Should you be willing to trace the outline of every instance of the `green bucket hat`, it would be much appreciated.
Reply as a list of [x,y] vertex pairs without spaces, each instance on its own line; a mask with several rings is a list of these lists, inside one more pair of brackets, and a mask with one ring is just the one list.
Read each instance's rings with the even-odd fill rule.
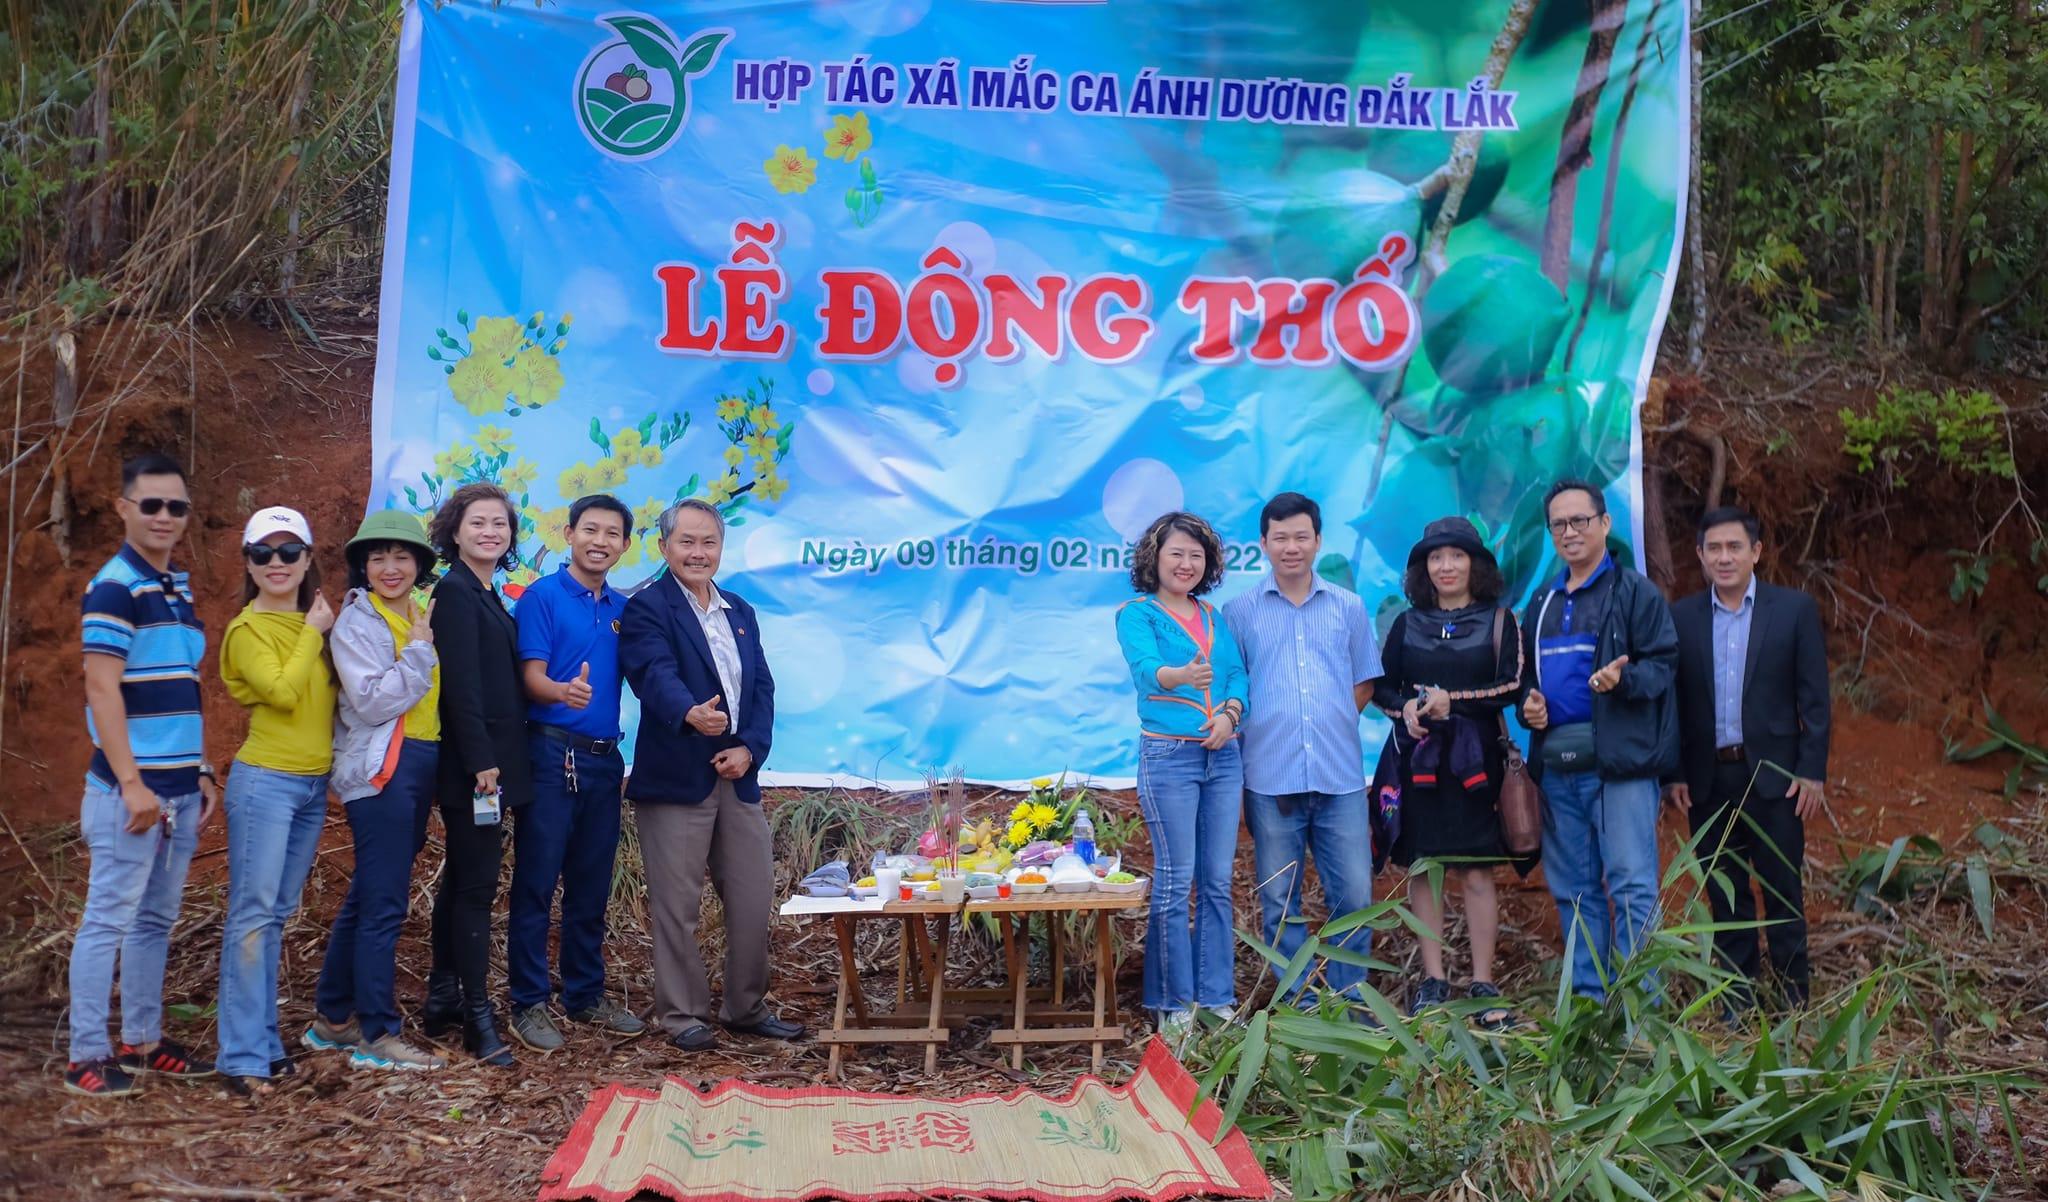
[[364,544],[376,542],[395,542],[409,544],[420,549],[427,565],[431,565],[437,557],[428,539],[424,525],[418,515],[394,509],[387,509],[368,514],[346,546],[351,551]]

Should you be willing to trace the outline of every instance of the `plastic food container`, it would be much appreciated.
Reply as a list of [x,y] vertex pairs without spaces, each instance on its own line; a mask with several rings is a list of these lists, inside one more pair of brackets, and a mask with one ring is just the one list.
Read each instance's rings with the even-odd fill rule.
[[1106,894],[1121,895],[1131,895],[1141,893],[1146,889],[1149,883],[1148,878],[1140,877],[1133,881],[1125,883],[1112,883],[1104,881],[1096,886],[1098,890]]

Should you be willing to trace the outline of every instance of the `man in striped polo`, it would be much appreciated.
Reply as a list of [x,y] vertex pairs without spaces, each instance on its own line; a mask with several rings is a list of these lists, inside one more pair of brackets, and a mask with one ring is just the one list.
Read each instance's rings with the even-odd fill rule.
[[[125,545],[93,578],[83,604],[82,635],[88,730],[95,747],[81,805],[81,834],[91,852],[87,898],[70,965],[70,1044],[66,1088],[92,1097],[130,1094],[142,1072],[180,1078],[211,1075],[213,1066],[162,1035],[162,986],[170,936],[200,829],[219,805],[219,790],[203,757],[199,666],[206,642],[185,573],[170,558],[188,525],[191,505],[182,469],[165,455],[147,453],[124,464],[118,510],[124,525]],[[121,984],[122,1031],[118,1059],[109,1039],[108,1019],[117,962]]]

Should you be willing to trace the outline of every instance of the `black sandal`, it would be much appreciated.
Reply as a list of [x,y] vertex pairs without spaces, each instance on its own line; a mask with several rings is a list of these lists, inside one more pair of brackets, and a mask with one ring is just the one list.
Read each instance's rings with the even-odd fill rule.
[[[1513,1010],[1504,1005],[1495,1005],[1479,1011],[1474,1017],[1475,1024],[1489,1031],[1496,1032],[1504,1031],[1520,1024],[1521,1019]],[[1466,997],[1477,999],[1498,999],[1502,996],[1500,990],[1490,981],[1473,981],[1467,989]]]
[[268,1078],[251,1075],[240,1076],[234,1075],[223,1075],[220,1080],[226,1090],[237,1097],[251,1099],[268,1096],[275,1092],[275,1087]]

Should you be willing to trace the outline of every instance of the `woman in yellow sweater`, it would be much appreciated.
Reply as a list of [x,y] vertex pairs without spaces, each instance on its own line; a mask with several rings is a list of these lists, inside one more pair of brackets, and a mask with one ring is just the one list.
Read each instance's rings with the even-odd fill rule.
[[282,929],[299,905],[326,816],[337,686],[324,643],[336,615],[320,590],[309,525],[300,512],[273,506],[253,514],[244,531],[245,607],[228,625],[221,641],[221,674],[231,696],[250,710],[249,733],[228,775],[225,798],[228,833],[229,897],[224,931],[218,1009],[221,1052],[217,1068],[231,1089],[244,1095],[268,1091],[271,1076],[292,1071],[278,1029],[277,996]]

